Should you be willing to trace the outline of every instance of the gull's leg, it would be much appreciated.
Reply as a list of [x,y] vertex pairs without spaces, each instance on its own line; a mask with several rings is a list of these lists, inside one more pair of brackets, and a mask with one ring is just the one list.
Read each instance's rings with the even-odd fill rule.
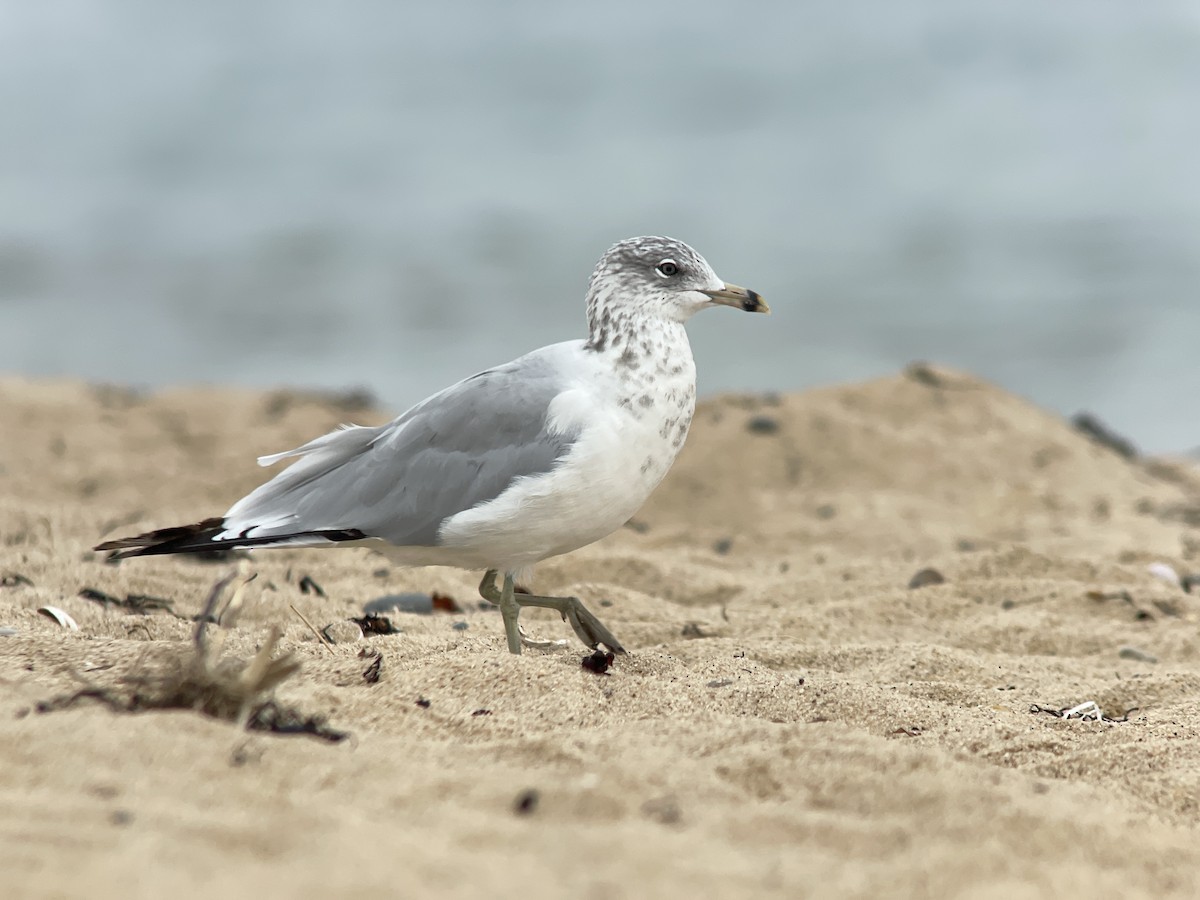
[[503,588],[498,590],[494,584],[498,571],[490,568],[485,574],[479,586],[479,593],[486,600],[499,606],[505,629],[508,646],[511,653],[518,654],[522,652],[522,636],[518,621],[520,606],[514,598],[514,588],[512,574],[504,575]]
[[615,654],[625,654],[625,650],[606,627],[575,597],[548,597],[524,594],[515,594],[512,600],[520,607],[528,606],[552,609],[558,611],[566,621],[570,623],[574,631],[585,644],[595,650],[601,642]]

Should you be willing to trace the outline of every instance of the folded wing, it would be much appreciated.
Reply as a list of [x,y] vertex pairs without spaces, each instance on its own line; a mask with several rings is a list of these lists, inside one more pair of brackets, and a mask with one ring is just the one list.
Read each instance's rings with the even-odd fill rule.
[[517,479],[549,472],[577,439],[578,428],[559,429],[549,413],[551,403],[566,387],[556,369],[537,353],[467,379],[427,399],[388,424],[380,427],[344,426],[293,451],[260,458],[262,466],[295,456],[299,461],[233,505],[222,518],[110,542],[96,549],[117,549],[124,556],[244,547],[302,546],[377,537],[400,546],[436,546],[440,525],[449,517],[498,496]]

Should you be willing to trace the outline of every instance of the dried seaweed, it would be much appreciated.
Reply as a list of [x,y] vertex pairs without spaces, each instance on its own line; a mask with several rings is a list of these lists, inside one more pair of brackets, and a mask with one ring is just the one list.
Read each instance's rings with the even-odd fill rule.
[[128,594],[123,599],[94,588],[86,587],[79,591],[78,596],[85,599],[100,603],[107,608],[111,606],[124,609],[130,612],[144,615],[152,611],[160,610],[165,611],[179,618],[186,618],[175,613],[172,601],[163,598],[140,594]]
[[[248,660],[222,656],[220,651],[228,631],[212,625],[219,620],[231,626],[240,608],[242,590],[253,576],[232,574],[215,583],[195,628],[192,647],[150,671],[123,677],[117,687],[97,686],[76,675],[86,686],[75,693],[39,703],[35,709],[42,714],[68,708],[83,700],[96,700],[114,711],[135,713],[149,710],[190,709],[216,719],[233,722],[245,729],[290,734],[301,733],[336,742],[348,736],[327,726],[321,716],[307,716],[294,709],[278,704],[270,695],[276,687],[300,669],[300,662],[288,654],[274,656],[282,632],[274,626],[256,654]],[[222,604],[224,589],[237,578],[239,582],[228,601]]]
[[608,652],[597,649],[591,655],[581,658],[581,667],[596,674],[607,674],[608,670],[614,663],[615,656],[612,652]]
[[352,617],[348,620],[359,626],[365,636],[397,634],[399,630],[392,623],[389,617],[372,612],[368,612],[364,616],[359,618]]
[[315,594],[323,598],[328,596],[320,584],[315,581],[310,575],[303,575],[298,583],[298,588],[302,594]]

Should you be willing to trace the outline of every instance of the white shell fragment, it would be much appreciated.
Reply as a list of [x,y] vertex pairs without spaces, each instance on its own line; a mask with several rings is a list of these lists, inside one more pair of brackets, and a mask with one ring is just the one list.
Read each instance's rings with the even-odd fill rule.
[[1095,701],[1086,701],[1076,706],[1062,711],[1062,719],[1069,719],[1077,717],[1082,721],[1103,721],[1103,716],[1102,711]]
[[330,643],[337,644],[349,643],[362,640],[364,636],[360,627],[352,621],[339,621],[326,626],[321,633]]
[[51,606],[42,606],[36,611],[52,619],[62,627],[74,631],[78,631],[79,627],[73,618],[65,611],[57,607]]
[[1172,566],[1168,564],[1160,562],[1156,562],[1148,565],[1146,570],[1153,576],[1163,581],[1178,587],[1182,587],[1182,582],[1180,576]]

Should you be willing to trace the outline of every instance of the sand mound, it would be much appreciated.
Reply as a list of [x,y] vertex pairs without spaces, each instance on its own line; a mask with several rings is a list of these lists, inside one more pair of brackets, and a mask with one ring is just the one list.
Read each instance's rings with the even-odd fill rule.
[[[0,870],[13,896],[398,896],[791,897],[1194,896],[1199,889],[1200,597],[1161,577],[1200,570],[1200,472],[1186,461],[1129,459],[1046,412],[968,375],[921,365],[889,379],[786,396],[726,396],[704,402],[677,468],[631,525],[597,545],[539,567],[538,588],[580,594],[633,652],[604,676],[580,668],[583,649],[509,657],[498,615],[477,602],[478,572],[397,569],[364,550],[256,554],[239,621],[223,630],[223,652],[247,666],[280,626],[279,650],[303,666],[275,689],[279,703],[353,735],[342,743],[248,731],[189,709],[130,713],[84,699],[52,712],[37,707],[87,686],[113,691],[171,664],[191,647],[195,615],[238,560],[148,559],[109,565],[89,549],[101,537],[216,515],[265,476],[253,457],[295,446],[340,422],[387,419],[362,396],[188,389],[149,395],[79,384],[0,380],[0,625],[16,632],[0,640]],[[391,612],[395,633],[354,640],[346,621],[386,594],[439,591],[457,611]],[[570,634],[549,614],[527,616],[539,637]],[[1110,722],[1051,714],[1093,700]],[[62,607],[80,626],[66,631],[36,609]],[[321,644],[295,611],[338,640]]]

